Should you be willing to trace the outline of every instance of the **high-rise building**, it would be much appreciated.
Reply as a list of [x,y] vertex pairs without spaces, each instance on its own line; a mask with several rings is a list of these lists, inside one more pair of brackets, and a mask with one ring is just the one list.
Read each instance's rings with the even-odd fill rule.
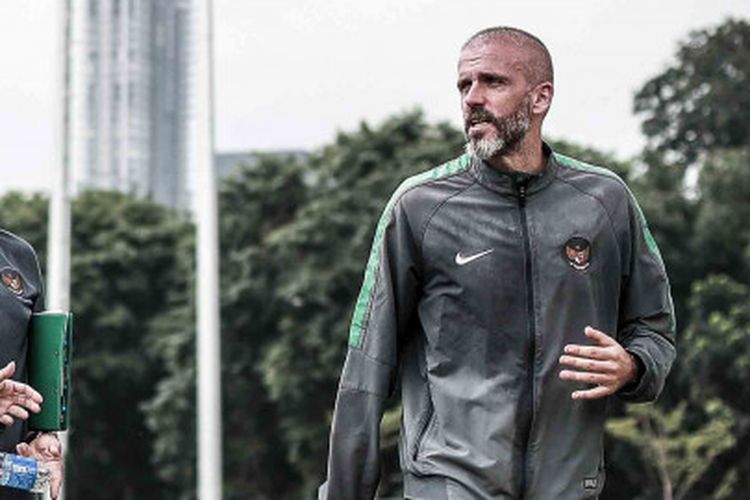
[[73,194],[88,189],[109,189],[132,193],[181,210],[189,210],[191,206],[186,156],[190,28],[190,0],[69,0],[71,11],[71,41],[68,54],[71,69],[68,96],[69,157],[71,188]]

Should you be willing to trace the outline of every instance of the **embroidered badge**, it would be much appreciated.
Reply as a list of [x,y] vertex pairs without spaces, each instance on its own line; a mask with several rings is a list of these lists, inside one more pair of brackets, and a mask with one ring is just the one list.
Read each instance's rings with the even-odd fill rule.
[[570,265],[577,270],[585,270],[590,266],[591,254],[591,247],[589,241],[581,237],[573,237],[566,242],[564,250],[565,257]]
[[17,295],[22,295],[24,291],[24,287],[23,280],[21,276],[15,269],[9,268],[5,268],[0,271],[0,279],[5,286],[12,292]]

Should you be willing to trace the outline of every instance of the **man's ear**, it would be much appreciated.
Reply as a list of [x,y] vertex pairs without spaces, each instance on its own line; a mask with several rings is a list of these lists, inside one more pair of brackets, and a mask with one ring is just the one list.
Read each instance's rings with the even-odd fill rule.
[[549,111],[554,93],[554,88],[551,82],[543,82],[534,88],[531,93],[532,104],[531,108],[532,114],[544,116]]

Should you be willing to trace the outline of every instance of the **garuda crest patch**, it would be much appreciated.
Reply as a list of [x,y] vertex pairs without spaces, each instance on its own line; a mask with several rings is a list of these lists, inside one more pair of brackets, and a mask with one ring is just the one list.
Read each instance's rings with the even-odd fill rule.
[[591,260],[591,246],[588,240],[582,237],[572,237],[566,243],[564,249],[564,254],[569,264],[577,270],[585,270],[590,266]]
[[20,274],[15,269],[9,268],[5,268],[0,271],[0,279],[5,286],[13,293],[17,295],[22,295],[24,291],[24,283],[22,278]]

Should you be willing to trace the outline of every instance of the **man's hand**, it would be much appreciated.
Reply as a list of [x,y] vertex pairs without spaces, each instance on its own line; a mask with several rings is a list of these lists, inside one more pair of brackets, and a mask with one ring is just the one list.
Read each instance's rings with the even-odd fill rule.
[[16,446],[17,453],[22,456],[34,458],[50,471],[50,495],[53,500],[58,498],[63,477],[63,463],[64,465],[61,443],[55,433],[41,433],[30,443],[21,443]]
[[12,361],[0,370],[0,423],[9,426],[13,424],[15,417],[23,420],[28,419],[29,415],[28,411],[38,414],[43,398],[39,393],[28,385],[9,379],[15,371],[15,362]]
[[560,379],[588,383],[596,386],[590,389],[575,391],[571,394],[573,399],[598,399],[615,393],[622,387],[636,378],[638,373],[638,366],[632,355],[626,351],[615,339],[589,326],[585,328],[584,334],[598,345],[592,346],[585,346],[573,344],[566,345],[564,349],[565,354],[560,357],[560,364],[575,370],[564,369],[560,373]]

